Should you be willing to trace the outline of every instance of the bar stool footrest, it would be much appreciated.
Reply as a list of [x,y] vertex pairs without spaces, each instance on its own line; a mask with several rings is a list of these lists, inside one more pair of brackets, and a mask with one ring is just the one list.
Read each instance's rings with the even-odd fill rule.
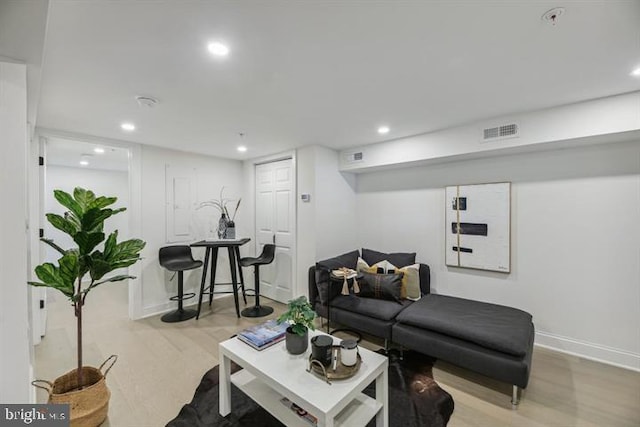
[[183,296],[179,295],[173,296],[169,298],[172,301],[181,301],[189,299],[195,297],[196,294],[194,293],[186,293],[182,295]]

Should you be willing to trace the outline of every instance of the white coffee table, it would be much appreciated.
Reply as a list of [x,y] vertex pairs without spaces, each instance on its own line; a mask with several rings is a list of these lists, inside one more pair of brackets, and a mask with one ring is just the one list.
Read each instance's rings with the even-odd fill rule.
[[[341,380],[334,380],[329,385],[320,377],[307,371],[310,348],[304,354],[296,356],[289,354],[286,350],[284,341],[261,351],[257,351],[234,337],[219,344],[219,368],[220,382],[219,405],[221,416],[227,416],[231,410],[231,382],[257,403],[287,426],[300,426],[309,427],[310,424],[280,402],[284,396],[318,418],[318,425],[327,427],[338,426],[365,426],[375,415],[377,427],[388,427],[388,358],[360,347],[359,351],[362,358],[362,363],[358,372],[352,378]],[[375,379],[376,399],[371,398],[362,393],[363,389]],[[230,376],[230,364],[232,360],[244,368]],[[310,337],[323,333],[316,331],[310,333]],[[334,344],[338,344],[340,340],[334,337]]]

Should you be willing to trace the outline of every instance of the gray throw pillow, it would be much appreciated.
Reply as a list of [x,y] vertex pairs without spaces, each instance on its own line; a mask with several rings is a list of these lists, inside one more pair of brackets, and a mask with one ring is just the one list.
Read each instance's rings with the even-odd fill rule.
[[358,281],[360,292],[357,296],[364,297],[391,300],[401,303],[402,274],[378,274],[362,272],[362,279]]
[[381,261],[386,260],[395,266],[399,268],[409,265],[415,264],[416,253],[384,253],[364,248],[362,250],[362,258],[368,265],[373,265]]
[[342,288],[340,283],[332,283],[330,277],[330,271],[344,267],[352,269],[356,269],[357,260],[360,254],[358,250],[355,250],[336,257],[317,262],[315,272],[316,286],[318,290],[318,296],[322,305],[327,305],[327,302],[340,294]]

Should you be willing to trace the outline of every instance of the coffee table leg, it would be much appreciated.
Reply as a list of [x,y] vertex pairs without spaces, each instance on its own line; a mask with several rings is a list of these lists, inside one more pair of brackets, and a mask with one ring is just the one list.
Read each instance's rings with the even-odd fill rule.
[[376,418],[376,427],[388,427],[389,423],[388,389],[388,373],[387,369],[384,369],[381,375],[376,378],[376,382],[375,386],[376,390],[376,400],[382,404],[381,410],[377,413]]
[[223,354],[219,366],[219,409],[220,415],[225,416],[231,412],[231,392],[230,369],[230,359]]

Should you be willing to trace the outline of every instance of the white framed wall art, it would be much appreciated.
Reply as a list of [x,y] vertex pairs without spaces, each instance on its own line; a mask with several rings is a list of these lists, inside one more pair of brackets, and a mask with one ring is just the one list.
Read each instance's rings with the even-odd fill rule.
[[446,265],[451,266],[494,271],[506,273],[510,273],[510,196],[511,182],[449,186],[445,190],[446,197],[445,206],[446,210],[445,219],[445,253]]

